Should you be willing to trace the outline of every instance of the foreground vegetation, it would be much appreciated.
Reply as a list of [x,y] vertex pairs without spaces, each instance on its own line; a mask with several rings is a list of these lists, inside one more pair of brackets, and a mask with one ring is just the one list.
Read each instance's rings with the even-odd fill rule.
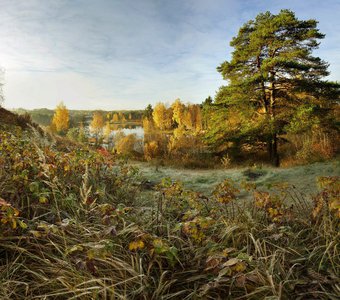
[[106,150],[94,151],[62,139],[54,140],[16,128],[2,127],[0,133],[0,198],[1,213],[0,258],[0,298],[7,299],[224,299],[264,299],[337,299],[340,294],[339,222],[340,218],[339,194],[340,184],[338,177],[319,177],[320,191],[314,198],[308,198],[283,184],[274,185],[269,193],[248,182],[241,186],[252,193],[253,201],[240,201],[238,185],[227,179],[217,186],[209,198],[200,193],[184,189],[180,183],[165,180],[155,188],[154,195],[141,192],[142,180],[136,168],[120,163]]

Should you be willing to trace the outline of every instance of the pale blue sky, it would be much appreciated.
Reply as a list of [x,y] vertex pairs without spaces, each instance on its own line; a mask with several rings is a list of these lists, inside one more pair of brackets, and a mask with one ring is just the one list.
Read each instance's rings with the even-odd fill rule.
[[185,102],[200,103],[209,95],[214,96],[217,89],[224,83],[216,69],[219,64],[230,57],[229,41],[236,35],[240,26],[260,13],[268,10],[275,14],[284,7],[295,11],[298,18],[303,19],[316,18],[319,22],[319,28],[326,36],[316,54],[330,63],[330,80],[340,80],[340,0],[170,0],[0,0],[0,66],[5,69],[5,107],[12,108],[22,107],[27,108],[54,107],[62,100],[70,109],[142,109],[149,103],[154,104],[159,101],[170,102],[179,97]]

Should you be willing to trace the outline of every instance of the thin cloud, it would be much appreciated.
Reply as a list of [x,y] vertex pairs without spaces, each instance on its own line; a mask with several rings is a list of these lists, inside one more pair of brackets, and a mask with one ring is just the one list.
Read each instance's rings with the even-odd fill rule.
[[159,101],[170,101],[178,97],[186,101],[200,103],[209,95],[214,96],[215,92],[223,82],[216,68],[221,62],[230,58],[229,40],[235,35],[242,24],[262,11],[278,12],[282,8],[291,8],[301,19],[314,18],[320,21],[319,27],[327,36],[316,53],[331,64],[331,79],[339,79],[339,35],[335,30],[340,24],[337,13],[340,9],[340,4],[334,0],[319,1],[311,0],[307,4],[302,1],[263,1],[212,0],[164,1],[158,0],[94,1],[90,0],[74,1],[63,0],[55,1],[33,0],[22,1],[16,0],[0,0],[1,9],[0,14],[0,65],[6,69],[5,102],[6,107],[54,107],[62,99],[69,107],[83,109],[103,108],[110,109],[144,108],[149,102],[153,104]]

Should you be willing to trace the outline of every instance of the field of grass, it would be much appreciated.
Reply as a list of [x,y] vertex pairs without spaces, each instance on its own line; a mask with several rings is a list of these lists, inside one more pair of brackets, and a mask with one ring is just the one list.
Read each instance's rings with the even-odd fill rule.
[[[133,165],[123,163],[103,149],[96,150],[58,138],[46,138],[37,132],[25,131],[18,127],[0,126],[0,299],[252,299],[340,299],[340,253],[339,249],[340,205],[340,179],[336,176],[338,163],[332,162],[288,169],[254,169],[193,171],[160,168],[157,172],[153,167],[139,164],[141,172]],[[319,175],[326,175],[318,180],[319,190],[315,196],[300,193],[290,194],[290,187],[281,181],[288,181],[296,186],[312,184]],[[160,183],[145,192],[145,178]],[[251,201],[239,201],[246,193]],[[160,180],[164,177],[182,180],[183,184],[170,179]],[[206,192],[206,197],[197,191]],[[307,190],[312,192],[314,185]]]
[[320,162],[302,166],[298,166],[287,168],[275,168],[266,166],[262,167],[222,169],[193,169],[195,170],[166,167],[156,167],[148,163],[136,162],[130,163],[140,169],[141,174],[145,179],[158,184],[162,178],[171,178],[172,180],[182,182],[187,189],[191,189],[205,194],[210,195],[216,185],[220,183],[227,178],[231,179],[236,183],[240,183],[244,181],[252,181],[259,187],[265,188],[277,183],[286,183],[291,186],[295,186],[299,191],[309,195],[317,192],[317,185],[316,178],[319,176],[340,176],[340,160],[335,160],[326,162]]

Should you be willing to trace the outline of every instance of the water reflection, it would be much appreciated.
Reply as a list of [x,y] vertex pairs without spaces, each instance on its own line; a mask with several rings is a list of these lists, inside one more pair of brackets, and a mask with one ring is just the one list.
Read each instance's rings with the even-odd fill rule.
[[111,135],[114,136],[117,132],[121,132],[125,134],[125,135],[134,134],[139,138],[143,138],[144,136],[144,130],[142,126],[138,125],[132,125],[114,124],[112,125],[111,126],[112,130]]

